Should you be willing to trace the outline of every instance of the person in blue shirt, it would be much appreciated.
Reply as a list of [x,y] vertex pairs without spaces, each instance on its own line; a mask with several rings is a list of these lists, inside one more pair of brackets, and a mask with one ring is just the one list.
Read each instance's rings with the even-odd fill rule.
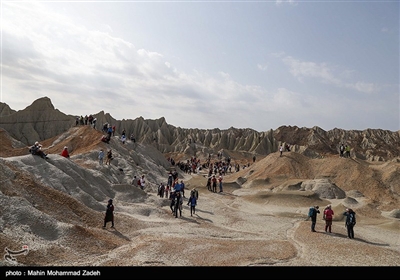
[[191,194],[191,195],[187,204],[189,207],[190,205],[190,211],[192,217],[194,213],[195,215],[195,208],[197,204],[197,201],[196,192],[192,191]]
[[184,196],[185,192],[185,185],[183,181],[182,179],[180,184],[181,186],[181,191],[184,198],[185,198],[185,194]]
[[319,206],[315,206],[311,208],[310,207],[309,216],[310,217],[312,222],[311,223],[311,230],[312,232],[316,232],[315,228],[317,219],[317,214],[320,213],[319,208]]
[[178,180],[176,180],[176,182],[174,186],[174,190],[177,192],[180,192],[182,189],[182,185],[180,184]]

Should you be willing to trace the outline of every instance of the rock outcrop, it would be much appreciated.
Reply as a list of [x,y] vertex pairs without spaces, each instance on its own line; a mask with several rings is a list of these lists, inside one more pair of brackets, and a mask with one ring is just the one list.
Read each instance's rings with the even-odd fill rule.
[[[125,130],[128,138],[133,135],[138,143],[151,144],[163,154],[184,153],[191,156],[205,156],[219,152],[228,155],[223,151],[238,151],[244,153],[249,159],[254,155],[267,155],[278,150],[280,144],[289,144],[292,150],[312,158],[321,158],[328,154],[338,154],[339,144],[345,143],[351,146],[351,157],[373,161],[384,161],[393,160],[400,157],[400,131],[394,132],[380,129],[352,130],[348,131],[337,128],[329,131],[325,131],[319,127],[307,128],[300,128],[296,126],[282,126],[274,130],[259,132],[249,128],[245,129],[230,128],[225,130],[216,129],[198,129],[194,128],[186,129],[168,124],[164,118],[152,120],[143,118],[116,120],[109,114],[102,111],[96,114],[92,114],[97,120],[96,128],[100,131],[104,123],[116,125],[116,136]],[[35,101],[29,106],[23,110],[18,111],[12,110],[6,103],[0,103],[0,127],[7,131],[10,136],[29,146],[36,141],[42,141],[63,133],[75,125],[76,116],[65,114],[56,109],[48,97],[43,97]]]

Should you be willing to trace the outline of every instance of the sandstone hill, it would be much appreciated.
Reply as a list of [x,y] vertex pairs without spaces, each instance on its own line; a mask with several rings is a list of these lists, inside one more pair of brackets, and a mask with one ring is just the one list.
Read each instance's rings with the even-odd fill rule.
[[[132,133],[138,143],[151,144],[163,154],[172,153],[179,154],[183,153],[189,156],[204,156],[219,152],[237,151],[250,160],[255,155],[263,156],[276,151],[282,143],[291,145],[293,151],[304,154],[310,157],[321,157],[327,154],[337,154],[340,143],[347,143],[351,148],[352,157],[374,161],[388,161],[400,158],[400,131],[392,131],[377,129],[367,129],[362,131],[354,130],[347,131],[337,128],[329,131],[325,131],[319,127],[307,128],[301,128],[294,126],[282,126],[274,130],[258,132],[250,128],[240,129],[232,127],[226,130],[214,129],[185,129],[168,124],[164,118],[153,120],[146,120],[142,118],[117,120],[102,111],[97,113],[91,112],[82,112],[82,117],[92,114],[97,120],[97,129],[101,130],[102,125],[106,123],[116,125],[116,135],[120,135],[124,128],[129,139]],[[10,136],[27,145],[31,145],[36,141],[43,141],[65,132],[75,125],[76,116],[67,115],[56,109],[48,97],[44,97],[35,101],[29,106],[23,110],[18,111],[12,110],[6,103],[0,103],[0,127],[7,131]]]
[[[206,130],[176,128],[167,124],[163,118],[156,120],[137,119],[117,121],[102,112],[95,115],[99,121],[117,124],[117,132],[108,145],[101,141],[102,132],[89,126],[75,126],[75,116],[66,115],[55,109],[48,98],[41,98],[23,111],[14,111],[4,104],[0,105],[0,181],[0,250],[19,250],[24,244],[29,246],[29,254],[17,256],[14,265],[0,258],[0,266],[194,266],[397,266],[400,255],[400,192],[399,133],[381,130],[345,131],[338,129],[326,132],[316,127],[311,129],[283,126],[273,131],[259,132],[250,129]],[[240,165],[240,169],[224,176],[224,193],[210,193],[206,187],[207,170],[203,169],[195,174],[187,174],[169,162],[168,156],[182,162],[196,155],[203,163],[210,156],[216,162],[218,151]],[[177,219],[171,215],[168,199],[156,196],[157,185],[167,180],[168,172],[175,168],[188,189],[195,187],[201,192],[196,214],[191,217],[188,207],[184,205],[183,216]],[[317,234],[310,234],[310,222],[305,220],[309,205],[320,205],[321,209],[330,203],[336,213],[332,235],[324,234],[322,214],[317,223]],[[346,239],[342,213],[347,206],[353,208],[357,214],[356,239]],[[102,228],[105,206],[108,198],[113,198],[116,209],[116,230]],[[35,141],[40,141],[49,156],[48,160],[28,154],[28,146]],[[352,144],[352,158],[339,158],[335,146],[342,141]],[[100,149],[113,151],[114,159],[110,165],[99,166],[97,156]],[[148,183],[144,191],[130,185],[133,177],[144,174]],[[121,143],[118,132],[123,129],[136,135],[137,142]],[[280,156],[277,147],[282,143],[290,143],[294,149]],[[65,145],[69,148],[71,157],[67,159],[59,155]]]

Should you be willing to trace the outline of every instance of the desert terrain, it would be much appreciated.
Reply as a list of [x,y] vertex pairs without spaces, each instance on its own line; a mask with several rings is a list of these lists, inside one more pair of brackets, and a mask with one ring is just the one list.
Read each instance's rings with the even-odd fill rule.
[[[287,266],[291,267],[332,266],[399,266],[400,248],[399,162],[395,160],[384,162],[373,162],[333,155],[313,159],[296,152],[284,152],[281,158],[278,151],[260,157],[254,162],[239,153],[231,153],[232,159],[245,167],[224,176],[222,193],[214,193],[207,190],[206,183],[208,170],[204,169],[195,174],[188,174],[178,169],[179,179],[185,181],[187,193],[184,200],[182,217],[175,218],[171,213],[169,199],[157,197],[157,187],[160,182],[166,183],[169,170],[175,169],[164,156],[150,146],[129,141],[123,145],[115,135],[109,144],[99,141],[102,132],[88,127],[73,127],[68,132],[41,142],[49,156],[48,160],[28,154],[26,146],[17,147],[6,131],[1,132],[0,172],[2,184],[0,190],[0,237],[1,249],[19,250],[26,244],[30,252],[16,256],[13,264],[1,258],[0,266],[40,266],[141,267],[145,266],[160,267],[172,266],[187,267],[199,266],[216,267]],[[318,215],[316,232],[311,232],[307,213],[310,206],[319,204],[321,212],[330,203],[335,212],[332,233],[325,233],[322,213]],[[355,239],[348,239],[342,213],[349,207],[356,211]],[[115,228],[102,228],[106,204],[110,197],[115,201]],[[97,155],[100,148],[112,150],[115,158],[109,166],[99,166]],[[187,205],[188,193],[194,187],[200,192],[195,215],[191,216]],[[142,190],[130,184],[133,176],[142,174],[149,180],[146,189]],[[59,156],[64,146],[71,147],[70,159]],[[187,154],[174,154],[175,159],[186,160]]]

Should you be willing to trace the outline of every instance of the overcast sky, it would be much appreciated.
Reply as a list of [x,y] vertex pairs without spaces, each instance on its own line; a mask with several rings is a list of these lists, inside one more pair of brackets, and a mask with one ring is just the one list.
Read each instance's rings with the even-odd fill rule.
[[119,120],[136,118],[153,119],[165,117],[167,123],[177,127],[206,129],[251,128],[260,132],[286,125],[311,128],[317,125],[326,131],[334,128],[362,130],[370,128],[396,131],[400,129],[399,60],[399,1],[281,1],[85,1],[79,2],[1,1],[1,100],[15,110],[23,110],[37,99],[46,96],[50,98],[55,108],[66,114],[77,115],[95,114],[102,111]]

